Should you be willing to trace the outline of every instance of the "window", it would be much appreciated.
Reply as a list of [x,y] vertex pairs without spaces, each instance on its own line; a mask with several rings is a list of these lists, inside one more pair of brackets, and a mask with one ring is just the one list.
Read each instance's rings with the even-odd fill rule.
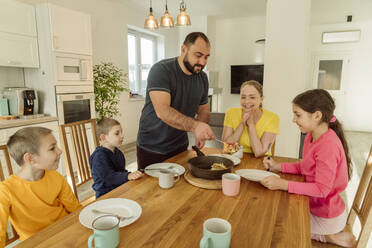
[[322,89],[331,90],[340,90],[341,79],[342,71],[342,67],[343,61],[341,60],[320,60],[319,62],[318,79],[318,88]]
[[131,94],[145,96],[146,92],[148,74],[152,65],[155,63],[157,56],[157,37],[137,31],[133,30],[128,30],[128,43],[129,85]]

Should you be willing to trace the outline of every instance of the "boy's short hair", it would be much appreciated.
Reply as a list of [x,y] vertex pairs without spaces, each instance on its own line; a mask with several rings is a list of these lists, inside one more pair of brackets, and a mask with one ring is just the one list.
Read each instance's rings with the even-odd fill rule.
[[107,135],[113,126],[120,125],[121,125],[119,121],[116,120],[111,118],[104,118],[99,121],[98,122],[96,128],[96,134],[99,139],[100,139],[100,135],[103,134]]
[[41,143],[41,139],[48,135],[52,133],[52,130],[42,127],[26,127],[28,128],[23,128],[19,130],[15,133],[8,139],[7,146],[9,152],[11,156],[16,162],[18,165],[22,166],[24,163],[23,157],[25,153],[35,154],[39,154],[40,145]]

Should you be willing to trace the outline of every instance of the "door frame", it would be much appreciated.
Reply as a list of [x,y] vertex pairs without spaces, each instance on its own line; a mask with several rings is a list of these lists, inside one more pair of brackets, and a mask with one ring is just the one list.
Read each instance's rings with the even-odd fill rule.
[[312,54],[311,73],[311,77],[310,88],[318,88],[319,64],[321,60],[343,60],[342,67],[340,89],[338,90],[327,90],[335,100],[336,106],[335,115],[342,120],[344,112],[344,108],[343,104],[348,90],[349,84],[350,75],[352,59],[352,55],[351,51],[314,51],[310,54]]

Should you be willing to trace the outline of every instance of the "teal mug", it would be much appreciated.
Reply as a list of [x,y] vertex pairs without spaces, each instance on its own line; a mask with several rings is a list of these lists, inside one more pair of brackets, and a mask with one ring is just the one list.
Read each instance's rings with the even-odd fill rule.
[[231,224],[227,221],[223,219],[217,218],[212,218],[207,220],[206,220],[203,225],[203,236],[200,242],[200,248],[226,248],[230,247],[231,235]]
[[[92,224],[93,228],[93,234],[89,237],[88,242],[88,248],[114,248],[118,246],[120,238],[119,237],[119,226],[120,220],[117,216],[111,215],[105,215],[99,217],[94,220]],[[94,238],[94,246],[91,245]]]

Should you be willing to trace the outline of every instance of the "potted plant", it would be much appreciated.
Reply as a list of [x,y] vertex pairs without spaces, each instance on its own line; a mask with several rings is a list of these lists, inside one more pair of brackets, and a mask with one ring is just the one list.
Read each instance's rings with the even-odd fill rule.
[[105,117],[109,118],[113,118],[115,116],[120,115],[118,106],[120,97],[120,94],[124,91],[129,91],[128,84],[128,74],[123,72],[123,70],[114,65],[110,62],[100,62],[102,63],[93,66],[94,87],[95,99],[95,108],[97,115],[97,121]]

